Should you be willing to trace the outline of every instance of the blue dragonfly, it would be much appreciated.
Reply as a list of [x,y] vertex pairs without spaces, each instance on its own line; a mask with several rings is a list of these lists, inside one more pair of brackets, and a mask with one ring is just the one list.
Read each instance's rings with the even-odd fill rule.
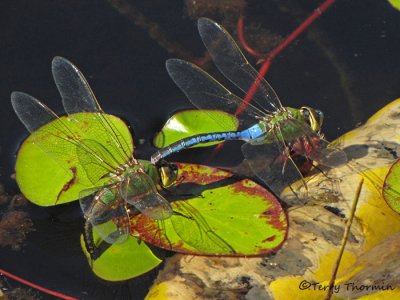
[[[285,186],[300,179],[306,185],[300,168],[296,165],[296,161],[316,162],[321,165],[329,167],[339,166],[347,162],[347,156],[342,150],[330,147],[327,142],[320,133],[323,117],[322,112],[308,107],[297,108],[283,107],[274,89],[262,78],[260,85],[253,97],[254,104],[249,104],[239,116],[239,130],[201,134],[182,139],[158,151],[152,155],[151,162],[155,163],[172,154],[196,145],[213,141],[242,140],[246,142],[241,148],[246,161],[255,174],[274,191],[278,193]],[[177,59],[169,59],[166,63],[167,70],[171,78],[197,108],[201,109],[222,110],[233,115],[241,107],[243,100],[231,92],[206,72],[192,63]],[[198,22],[198,31],[213,61],[221,73],[242,91],[247,92],[255,80],[260,80],[258,73],[249,63],[231,36],[222,26],[207,18],[200,18]],[[224,127],[219,120],[213,119],[220,127]]]

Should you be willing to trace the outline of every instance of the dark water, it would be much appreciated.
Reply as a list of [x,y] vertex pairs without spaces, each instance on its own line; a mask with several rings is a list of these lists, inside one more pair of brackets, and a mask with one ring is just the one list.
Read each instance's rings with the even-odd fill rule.
[[[63,114],[60,99],[52,78],[50,66],[52,58],[57,55],[66,57],[76,64],[86,76],[104,110],[122,117],[130,123],[137,139],[145,139],[145,144],[139,147],[137,155],[146,159],[151,153],[150,139],[174,110],[192,107],[169,78],[164,67],[165,59],[172,57],[182,57],[182,51],[169,51],[160,45],[161,38],[180,45],[188,57],[201,57],[205,53],[196,30],[195,23],[188,15],[184,1],[41,1],[0,1],[0,183],[4,183],[9,194],[16,193],[18,189],[11,177],[19,143],[28,135],[14,113],[10,104],[10,93],[15,90],[24,91],[40,99],[58,113]],[[284,105],[296,106],[307,105],[322,109],[327,117],[324,126],[328,138],[332,139],[351,129],[359,122],[363,122],[378,109],[400,96],[400,65],[398,61],[400,50],[400,13],[384,1],[337,1],[311,28],[274,60],[267,78],[279,95]],[[80,250],[78,237],[82,224],[82,218],[76,203],[66,206],[48,209],[30,206],[29,208],[36,230],[28,235],[25,246],[18,252],[0,248],[0,267],[37,283],[79,298],[94,299],[142,299],[156,273],[121,284],[108,284],[92,275]],[[322,1],[247,1],[246,22],[254,32],[266,30],[284,37]],[[230,25],[237,19],[237,13],[226,12],[224,17],[215,11],[200,11],[200,16],[209,16]],[[203,160],[207,153],[197,151],[192,154],[175,158],[190,161]],[[161,32],[153,32],[153,39],[145,27],[151,23],[158,24]],[[129,16],[114,7],[126,3],[132,6]],[[265,42],[261,34],[250,42],[254,47]],[[147,20],[139,23],[139,13]],[[176,50],[176,46],[167,46],[168,50]],[[227,28],[232,33],[235,28]]]

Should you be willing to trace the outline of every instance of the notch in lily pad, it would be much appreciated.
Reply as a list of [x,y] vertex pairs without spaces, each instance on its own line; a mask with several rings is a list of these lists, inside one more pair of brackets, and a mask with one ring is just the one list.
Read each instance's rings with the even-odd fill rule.
[[[186,110],[175,113],[165,124],[159,133],[157,133],[153,140],[154,147],[162,148],[182,139],[188,137],[199,134],[223,131],[236,131],[239,125],[237,117],[222,111],[216,110]],[[197,145],[194,147],[206,147],[220,143],[221,142],[211,142]]]

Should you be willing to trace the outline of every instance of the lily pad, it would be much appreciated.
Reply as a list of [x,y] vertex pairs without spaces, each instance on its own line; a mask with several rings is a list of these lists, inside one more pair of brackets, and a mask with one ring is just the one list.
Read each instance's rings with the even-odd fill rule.
[[[86,158],[77,155],[78,146],[69,140],[68,135],[77,135],[81,141],[95,141],[100,144],[109,155],[119,157],[112,145],[111,136],[104,134],[104,129],[99,122],[98,113],[77,113],[69,116],[63,116],[48,123],[32,133],[22,144],[18,152],[16,163],[16,179],[22,193],[32,202],[41,206],[50,206],[77,200],[81,190],[93,188],[95,184],[88,177],[87,172],[82,165]],[[121,119],[112,115],[104,114],[102,120],[107,120],[115,130],[127,143],[127,152],[133,153],[132,139],[129,129]],[[96,187],[102,183],[97,182]]]
[[101,238],[97,235],[96,231],[92,231],[94,241],[96,246],[100,248],[100,244],[101,242],[108,247],[95,259],[92,259],[86,246],[84,240],[83,235],[81,235],[81,247],[88,260],[89,264],[96,275],[104,280],[113,281],[120,281],[130,279],[141,275],[151,270],[159,265],[163,261],[155,255],[146,243],[142,242],[134,237],[129,237],[124,243],[111,245],[101,241]]
[[[230,130],[233,131],[237,130],[239,123],[238,119],[234,116],[225,112],[216,110],[186,110],[174,114],[166,123],[158,134],[154,137],[153,142],[155,147],[162,148],[182,139],[194,135],[222,131],[226,131]],[[220,142],[212,142],[197,145],[194,147],[204,147],[217,144]]]
[[395,211],[400,214],[400,160],[396,160],[390,168],[385,179],[382,191],[383,196],[388,205]]
[[400,0],[388,0],[391,5],[395,8],[399,10],[400,10]]
[[81,235],[81,243],[82,248],[94,273],[101,278],[110,281],[118,281],[136,277],[156,267],[161,263],[161,259],[155,255],[146,243],[150,243],[162,248],[182,253],[202,255],[229,256],[258,256],[280,249],[286,237],[288,226],[286,215],[275,196],[261,186],[252,181],[235,177],[231,173],[215,168],[200,165],[177,163],[179,172],[178,177],[178,184],[171,190],[173,201],[171,205],[175,213],[168,219],[161,222],[140,214],[131,219],[132,229],[131,235],[125,243],[112,245],[105,243],[95,231],[91,233],[99,255],[96,259],[92,258]]
[[176,199],[171,203],[174,213],[170,218],[162,221],[152,219],[143,215],[138,215],[131,220],[133,235],[149,243],[162,248],[182,253],[202,255],[250,256],[262,255],[277,250],[285,241],[288,225],[286,215],[276,197],[264,188],[251,180],[238,178],[228,172],[215,168],[199,165],[178,163],[179,170],[178,183],[172,191]]

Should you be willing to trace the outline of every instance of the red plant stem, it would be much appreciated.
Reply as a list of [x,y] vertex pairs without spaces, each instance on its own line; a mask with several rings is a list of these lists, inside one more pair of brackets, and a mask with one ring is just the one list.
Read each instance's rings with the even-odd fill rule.
[[238,37],[242,47],[250,54],[256,57],[260,57],[258,58],[264,57],[264,55],[255,50],[248,44],[244,34],[244,25],[243,16],[242,13],[239,17],[237,25],[237,31]]
[[2,274],[17,281],[29,286],[33,288],[43,292],[54,296],[62,299],[71,300],[79,300],[76,298],[74,298],[55,291],[50,290],[30,282],[19,277],[3,270],[1,268],[0,271],[0,275]]
[[[245,97],[240,107],[236,110],[235,115],[239,115],[245,108],[250,102],[255,93],[260,85],[260,84],[268,71],[272,61],[279,53],[289,45],[306,29],[328,8],[336,1],[334,0],[327,0],[323,3],[306,19],[280,44],[269,54],[266,60],[260,69],[258,76],[251,86],[247,92]],[[238,23],[238,27],[241,26],[243,27],[243,17],[241,16]],[[245,44],[245,48],[247,52],[249,48],[253,52],[257,53],[248,46],[246,41]],[[239,34],[241,31],[243,34],[243,30],[238,30]],[[245,41],[243,36],[242,42]]]

